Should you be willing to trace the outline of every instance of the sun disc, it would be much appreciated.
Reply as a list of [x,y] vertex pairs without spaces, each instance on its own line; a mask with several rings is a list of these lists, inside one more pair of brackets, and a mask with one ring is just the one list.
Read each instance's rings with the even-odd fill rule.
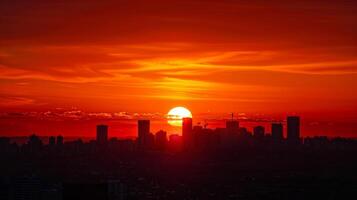
[[168,124],[170,124],[172,126],[182,126],[182,119],[186,117],[188,117],[192,118],[192,114],[191,113],[187,108],[181,107],[177,107],[173,108],[168,112],[167,117]]

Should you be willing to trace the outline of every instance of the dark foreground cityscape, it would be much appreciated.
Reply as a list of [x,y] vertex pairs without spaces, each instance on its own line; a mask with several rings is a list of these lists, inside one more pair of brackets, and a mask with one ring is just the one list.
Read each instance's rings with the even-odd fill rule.
[[[266,133],[263,126],[254,127],[253,133],[240,126],[237,120],[227,120],[225,128],[208,129],[204,126],[192,126],[192,118],[184,118],[182,123],[182,136],[176,135],[167,136],[166,131],[160,131],[155,134],[150,133],[150,120],[138,120],[138,136],[136,140],[110,138],[108,125],[97,125],[97,139],[86,143],[81,140],[65,142],[62,136],[51,136],[48,141],[43,141],[36,134],[29,136],[27,144],[19,145],[11,142],[11,138],[0,137],[1,170],[0,183],[0,200],[56,200],[65,199],[82,200],[167,199],[173,200],[190,199],[333,199],[357,199],[357,140],[344,138],[311,137],[301,138],[300,133],[300,118],[296,116],[289,116],[285,123],[271,123],[271,133]],[[283,136],[286,129],[286,138]]]

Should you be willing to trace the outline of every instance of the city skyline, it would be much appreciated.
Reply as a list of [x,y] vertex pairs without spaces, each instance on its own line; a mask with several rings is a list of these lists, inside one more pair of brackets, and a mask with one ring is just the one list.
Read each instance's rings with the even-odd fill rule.
[[[170,134],[176,134],[181,133],[181,129],[170,124],[166,114],[162,113],[131,113],[127,112],[107,113],[102,112],[98,113],[92,112],[86,112],[79,110],[63,110],[57,110],[42,112],[30,112],[20,113],[16,112],[8,113],[2,113],[0,116],[0,136],[26,136],[33,133],[38,133],[44,136],[61,135],[74,138],[78,137],[91,138],[95,137],[95,128],[97,124],[108,124],[112,129],[112,136],[120,138],[132,138],[136,136],[137,129],[136,124],[136,120],[143,119],[147,119],[151,120],[151,127],[154,132],[164,129]],[[354,138],[357,127],[354,116],[343,115],[332,119],[328,116],[317,115],[313,117],[306,115],[300,115],[303,119],[301,126],[303,136],[313,136],[344,137]],[[271,132],[270,123],[277,123],[281,122],[285,124],[287,114],[283,113],[276,115],[246,113],[234,112],[234,119],[239,120],[242,125],[248,128],[248,130],[253,132],[253,128],[258,125],[264,126],[267,131]],[[209,128],[225,127],[226,120],[231,119],[231,113],[193,113],[193,125],[204,124]]]
[[[180,146],[181,150],[190,150],[197,147],[196,140],[200,140],[200,137],[217,137],[215,143],[225,145],[225,142],[235,142],[239,137],[243,137],[238,140],[247,140],[247,136],[255,140],[267,140],[279,143],[285,142],[290,146],[298,145],[302,144],[305,138],[310,138],[301,135],[300,124],[300,116],[287,116],[285,126],[283,122],[276,122],[270,123],[271,128],[269,132],[265,130],[264,126],[258,125],[254,127],[252,131],[250,131],[245,127],[241,126],[239,121],[233,117],[233,112],[232,114],[232,118],[225,121],[225,127],[218,127],[210,128],[203,124],[194,125],[192,117],[186,117],[182,118],[182,126],[180,126],[181,132],[180,134],[169,134],[164,130],[161,129],[157,132],[153,132],[150,127],[150,120],[146,119],[141,119],[137,120],[137,128],[136,137],[131,139],[113,137],[110,133],[110,129],[108,125],[104,124],[96,124],[96,137],[88,142],[92,143],[95,142],[97,146],[108,146],[111,141],[130,141],[135,145],[138,150],[146,150],[151,149],[155,146],[161,146],[163,151],[167,148],[166,143],[179,139],[182,143]],[[63,135],[53,135],[48,137],[47,143],[49,146],[62,145],[65,143]],[[39,143],[46,143],[35,132],[28,137],[28,145],[32,143],[36,145]],[[79,141],[83,142],[82,138],[71,141],[66,141],[66,143]],[[13,141],[13,144],[19,145],[23,145]],[[9,138],[10,137],[2,137],[2,139]],[[319,136],[322,137],[328,137],[324,136]]]
[[[204,3],[197,1],[177,1],[167,2],[162,0],[146,1],[121,1],[107,0],[99,2],[80,1],[76,2],[60,1],[56,3],[41,1],[1,1],[0,9],[0,51],[0,135],[26,135],[30,132],[43,132],[46,136],[52,132],[64,132],[74,136],[93,136],[94,132],[77,123],[77,119],[96,119],[84,126],[91,126],[105,119],[112,119],[124,129],[116,131],[125,137],[133,134],[132,122],[123,120],[119,122],[114,120],[123,117],[135,118],[142,115],[166,114],[172,107],[185,106],[197,115],[209,115],[209,119],[219,119],[231,112],[247,114],[252,121],[261,119],[260,114],[280,121],[284,115],[299,115],[306,119],[302,127],[307,135],[322,135],[355,137],[357,130],[357,91],[356,27],[356,2],[331,0],[289,2],[274,0],[268,4],[258,1],[208,1]],[[46,127],[42,120],[54,127]],[[159,121],[165,129],[171,128]],[[82,117],[82,112],[91,115]],[[203,123],[206,117],[198,119]],[[68,121],[61,123],[52,121]]]
[[[149,143],[153,142],[158,135],[163,139],[168,140],[171,136],[180,137],[183,143],[183,148],[189,148],[193,147],[192,141],[194,136],[192,135],[195,131],[204,131],[206,130],[215,132],[221,137],[223,136],[222,131],[223,129],[225,133],[242,135],[246,134],[256,139],[261,139],[268,136],[269,140],[280,141],[285,141],[289,143],[292,141],[296,143],[303,142],[304,138],[316,137],[337,138],[344,138],[339,136],[335,137],[325,136],[327,135],[309,136],[304,136],[301,132],[301,120],[300,116],[287,116],[285,121],[281,121],[267,122],[270,127],[269,130],[259,122],[250,129],[242,125],[239,120],[234,118],[232,112],[232,118],[224,120],[225,127],[213,127],[215,126],[208,127],[207,124],[200,124],[202,123],[193,124],[193,117],[186,117],[182,118],[182,126],[179,127],[180,131],[179,132],[169,133],[163,129],[154,132],[151,128],[151,120],[147,119],[140,119],[136,120],[136,135],[131,138],[118,137],[110,130],[110,126],[106,124],[96,124],[95,137],[86,137],[92,139],[88,141],[95,141],[99,145],[108,145],[108,142],[113,139],[126,140],[131,140],[139,146],[144,147]],[[56,135],[52,134],[48,138],[47,144],[52,145],[56,144],[58,140],[62,143],[64,142],[63,134]],[[32,136],[40,137],[42,136],[34,132],[29,137],[31,141]],[[66,141],[71,141],[82,140],[83,138],[79,137],[75,139],[70,136],[71,140]],[[8,139],[12,137],[4,137]],[[41,141],[45,143],[47,141]]]
[[357,194],[357,0],[109,0],[0,0],[0,156],[2,160],[0,167],[0,200],[218,200],[259,200],[264,199],[289,200],[350,199]]

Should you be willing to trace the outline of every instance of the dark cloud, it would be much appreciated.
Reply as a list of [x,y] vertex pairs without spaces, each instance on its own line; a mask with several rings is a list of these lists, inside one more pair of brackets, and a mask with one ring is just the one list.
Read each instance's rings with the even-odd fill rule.
[[271,1],[267,2],[263,1],[167,1],[160,0],[148,1],[87,1],[2,1],[0,11],[1,27],[2,31],[0,34],[2,43],[14,43],[20,44],[29,43],[73,44],[86,43],[94,44],[131,43],[138,43],[152,41],[167,41],[216,42],[263,43],[271,45],[275,43],[293,43],[297,45],[303,41],[304,45],[329,44],[350,45],[351,43],[356,44],[356,14],[357,7],[355,1]]

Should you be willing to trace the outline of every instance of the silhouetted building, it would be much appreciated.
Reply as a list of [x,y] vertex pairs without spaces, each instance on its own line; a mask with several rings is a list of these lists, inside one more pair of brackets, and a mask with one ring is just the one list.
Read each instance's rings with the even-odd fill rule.
[[198,147],[197,146],[199,142],[201,132],[202,134],[203,128],[201,125],[196,125],[194,126],[193,127],[191,132],[192,138],[192,144],[193,142],[192,146]]
[[216,147],[218,146],[219,139],[215,137],[216,135],[214,131],[212,129],[204,128],[200,126],[194,126],[192,133],[194,138],[194,142],[193,149],[196,150],[200,151],[205,150],[211,150]]
[[271,128],[272,135],[272,139],[275,141],[282,141],[283,139],[283,124],[281,123],[272,123]]
[[138,143],[139,147],[146,147],[148,145],[148,141],[150,133],[150,120],[138,120]]
[[155,143],[158,149],[160,150],[164,150],[166,148],[167,142],[167,133],[165,131],[162,130],[158,131],[155,135]]
[[221,143],[223,148],[233,148],[236,144],[238,138],[239,130],[239,123],[237,120],[233,120],[233,118],[230,120],[226,121],[226,128],[223,130],[219,130],[220,140]]
[[55,147],[56,142],[56,138],[54,136],[50,136],[49,139],[49,146],[53,147],[54,145]]
[[58,137],[57,135],[57,144],[58,146],[62,146],[64,144],[64,140],[63,136],[59,135]]
[[297,116],[290,116],[288,117],[287,118],[287,138],[288,142],[293,143],[299,143],[300,141],[300,118]]
[[42,142],[38,136],[34,134],[33,134],[29,136],[29,139],[28,144],[31,145],[35,145],[42,144]]
[[192,118],[183,118],[182,121],[182,132],[183,144],[185,149],[188,149],[193,147],[193,142],[192,125]]
[[236,120],[230,120],[226,121],[226,130],[230,133],[238,133],[239,127],[239,122]]
[[41,150],[42,146],[43,145],[41,140],[37,135],[33,134],[29,137],[28,145],[30,153],[31,152],[37,152]]
[[154,134],[150,133],[146,135],[145,142],[145,148],[149,149],[153,149],[155,145],[155,138]]
[[264,138],[265,130],[263,126],[256,126],[255,128],[254,126],[253,135],[256,139],[257,138]]
[[97,144],[103,145],[107,144],[108,138],[108,126],[106,125],[98,125],[97,128],[96,136],[96,140]]

